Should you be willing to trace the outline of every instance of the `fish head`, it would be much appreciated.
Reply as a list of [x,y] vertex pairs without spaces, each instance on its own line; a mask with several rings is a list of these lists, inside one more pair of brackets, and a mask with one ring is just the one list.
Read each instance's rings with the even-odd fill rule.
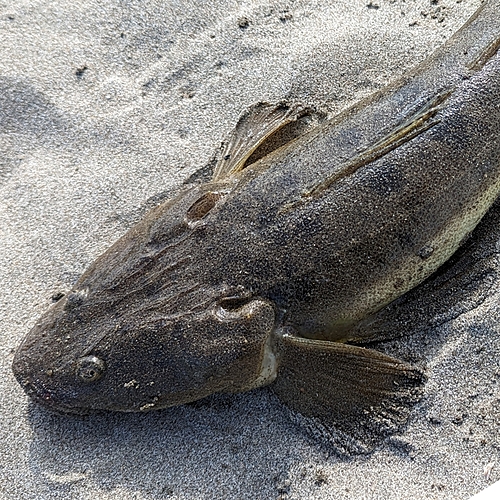
[[223,300],[213,303],[205,310],[175,318],[139,319],[140,314],[129,320],[113,324],[108,318],[83,317],[74,309],[68,308],[72,295],[83,293],[75,290],[51,309],[35,325],[17,351],[13,365],[14,374],[29,396],[46,407],[58,412],[84,414],[97,410],[128,411],[142,411],[163,408],[191,402],[217,392],[241,392],[271,381],[273,359],[269,364],[269,342],[274,324],[274,309],[270,303],[261,299],[251,299],[237,307]]
[[[57,412],[85,414],[96,410],[129,411],[143,411],[168,407],[190,402],[217,392],[240,392],[270,382],[275,374],[271,343],[275,326],[275,307],[270,301],[253,295],[239,286],[200,284],[192,259],[183,261],[183,256],[195,252],[196,236],[175,229],[176,236],[158,243],[157,227],[162,216],[162,211],[147,217],[93,263],[71,291],[48,310],[29,332],[16,353],[13,365],[14,374],[28,395],[36,401]],[[185,237],[186,243],[173,245],[172,241],[180,241]]]

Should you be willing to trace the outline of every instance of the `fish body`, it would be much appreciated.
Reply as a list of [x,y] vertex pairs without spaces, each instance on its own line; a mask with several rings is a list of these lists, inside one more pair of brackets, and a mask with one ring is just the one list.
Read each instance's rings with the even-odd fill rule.
[[187,187],[179,195],[155,208],[91,265],[69,293],[42,316],[18,349],[12,369],[27,393],[46,406],[64,412],[83,413],[93,410],[143,411],[187,403],[217,392],[239,392],[269,384],[287,405],[313,420],[339,443],[356,443],[359,450],[369,449],[377,439],[405,423],[409,405],[417,399],[424,377],[421,370],[375,351],[345,343],[373,339],[369,320],[388,304],[427,278],[455,251],[500,194],[500,1],[487,1],[449,42],[405,77],[339,115],[272,147],[277,134],[302,122],[310,111],[291,105],[258,104],[240,120],[219,159],[211,181]]

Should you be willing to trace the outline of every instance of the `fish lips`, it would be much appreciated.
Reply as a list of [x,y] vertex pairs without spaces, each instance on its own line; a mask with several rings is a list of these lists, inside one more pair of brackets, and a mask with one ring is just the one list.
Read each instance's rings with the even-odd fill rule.
[[36,403],[44,408],[49,410],[53,413],[64,415],[69,414],[82,415],[87,415],[101,412],[98,410],[92,410],[88,408],[71,406],[62,402],[69,400],[69,397],[62,397],[54,392],[46,388],[42,382],[38,381],[34,382],[23,376],[17,365],[13,365],[14,373],[19,383],[22,387],[27,395]]

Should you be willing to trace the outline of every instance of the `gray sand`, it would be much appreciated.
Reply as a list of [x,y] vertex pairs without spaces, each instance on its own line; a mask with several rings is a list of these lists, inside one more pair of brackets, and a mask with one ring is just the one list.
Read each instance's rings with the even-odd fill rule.
[[[241,114],[251,103],[291,98],[333,113],[370,93],[414,65],[447,39],[479,5],[479,0],[377,0],[217,1],[136,0],[126,1],[5,0],[0,3],[0,243],[1,320],[0,493],[1,499],[262,499],[466,499],[500,478],[499,394],[500,360],[500,262],[500,206],[496,205],[474,236],[458,264],[464,271],[444,297],[446,308],[430,309],[428,317],[412,326],[413,336],[383,346],[408,360],[427,364],[429,379],[423,401],[414,409],[406,432],[388,439],[374,454],[347,460],[336,456],[293,424],[281,404],[265,389],[236,396],[217,396],[193,405],[147,414],[115,414],[86,417],[57,417],[29,402],[13,378],[10,367],[16,346],[57,292],[69,290],[85,268],[160,199],[206,163]],[[415,303],[425,312],[432,289],[420,288]]]

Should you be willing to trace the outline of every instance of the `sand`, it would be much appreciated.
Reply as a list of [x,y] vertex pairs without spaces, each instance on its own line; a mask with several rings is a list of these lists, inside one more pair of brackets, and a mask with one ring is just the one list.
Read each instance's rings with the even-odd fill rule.
[[304,434],[291,420],[281,404],[265,389],[235,396],[217,396],[193,405],[145,414],[114,414],[85,417],[55,416],[29,402],[12,375],[10,367],[17,344],[58,292],[67,292],[90,263],[156,203],[211,159],[212,153],[248,106],[259,101],[299,100],[333,114],[391,81],[442,44],[481,3],[477,0],[364,0],[230,1],[129,1],[5,0],[0,3],[0,312],[2,326],[0,368],[0,498],[5,499],[388,499],[466,499],[500,479],[499,393],[500,373],[500,262],[500,206],[494,207],[459,258],[453,284],[441,299],[447,307],[431,308],[433,290],[424,286],[413,299],[420,310],[429,313],[416,319],[405,339],[382,346],[385,350],[427,365],[429,379],[423,400],[414,408],[406,431],[384,442],[373,454],[345,459]]

